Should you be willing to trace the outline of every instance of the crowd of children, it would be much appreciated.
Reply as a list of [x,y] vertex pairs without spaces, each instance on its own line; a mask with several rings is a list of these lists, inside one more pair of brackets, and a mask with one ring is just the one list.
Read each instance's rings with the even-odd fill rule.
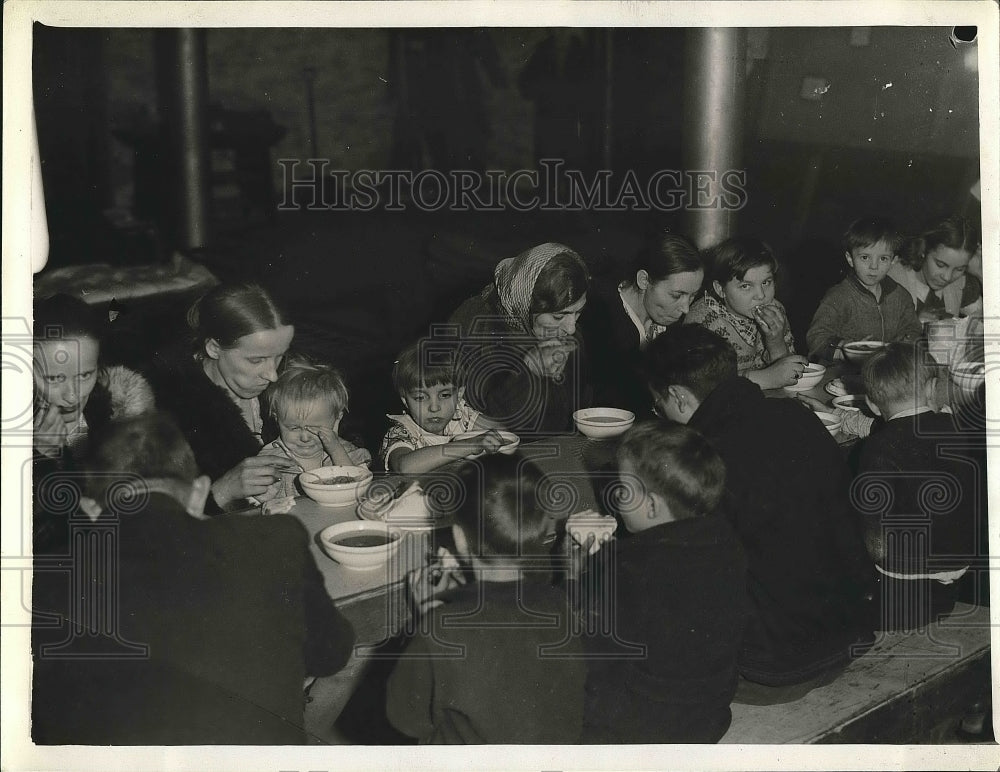
[[[411,576],[414,613],[426,618],[388,680],[387,716],[398,731],[422,743],[716,742],[730,726],[732,700],[780,702],[826,679],[872,645],[876,631],[919,627],[963,600],[986,602],[979,579],[985,568],[985,444],[981,425],[941,411],[934,364],[921,341],[921,320],[981,307],[981,286],[965,272],[976,251],[978,235],[955,217],[907,243],[887,220],[870,216],[851,223],[842,242],[849,275],[826,293],[805,336],[810,358],[829,363],[842,358],[843,343],[869,339],[889,344],[867,360],[860,375],[874,420],[865,423],[856,468],[807,405],[795,399],[768,399],[762,390],[795,384],[806,366],[774,288],[777,260],[757,239],[729,239],[707,253],[704,293],[680,324],[664,325],[642,350],[641,369],[656,420],[640,421],[619,443],[616,462],[627,503],[615,512],[625,530],[590,568],[610,587],[616,636],[642,652],[640,656],[608,656],[601,638],[567,633],[568,620],[582,613],[553,579],[540,470],[523,458],[500,455],[502,425],[465,402],[465,370],[454,338],[423,338],[404,349],[392,368],[393,387],[406,411],[391,415],[377,458],[341,434],[350,396],[343,377],[330,366],[286,353],[294,332],[282,312],[252,290],[269,322],[245,319],[227,341],[202,333],[198,373],[223,389],[251,429],[273,420],[277,436],[220,478],[253,482],[221,486],[203,474],[179,416],[156,414],[102,426],[86,465],[97,514],[115,509],[107,493],[116,477],[143,476],[153,492],[142,513],[121,520],[119,578],[132,614],[125,636],[158,644],[158,656],[128,668],[132,685],[162,694],[149,710],[125,710],[120,700],[58,703],[55,688],[118,680],[126,672],[106,663],[77,669],[37,655],[50,636],[36,634],[36,737],[37,742],[245,742],[272,737],[234,726],[233,694],[244,695],[277,716],[272,741],[289,742],[285,724],[302,721],[297,678],[330,673],[345,664],[350,631],[328,601],[295,518],[204,516],[238,492],[237,505],[261,504],[265,514],[288,511],[297,473],[331,465],[382,466],[391,473],[423,474],[468,457],[450,479],[457,486],[448,567]],[[35,369],[39,393],[54,395],[41,343]],[[258,609],[226,606],[246,593],[247,575],[255,575]],[[259,614],[274,621],[273,640],[254,637]],[[194,643],[211,630],[215,654],[201,660]],[[267,676],[267,662],[279,657],[292,660]],[[35,595],[58,612],[60,601],[44,591]],[[124,726],[120,734],[101,732],[105,720]],[[181,719],[192,699],[204,709]],[[215,306],[203,299],[199,325]],[[240,559],[253,563],[254,572],[238,571]],[[185,572],[166,570],[183,559]]]

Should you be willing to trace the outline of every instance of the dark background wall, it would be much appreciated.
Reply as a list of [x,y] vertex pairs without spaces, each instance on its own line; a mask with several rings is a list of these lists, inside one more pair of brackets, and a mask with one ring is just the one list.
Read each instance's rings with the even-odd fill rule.
[[[351,413],[370,447],[378,447],[386,412],[398,403],[389,390],[389,367],[399,350],[490,280],[495,262],[543,241],[563,241],[585,255],[595,274],[622,272],[652,226],[682,226],[680,212],[532,212],[276,212],[282,175],[277,159],[308,159],[314,152],[339,170],[474,166],[512,171],[534,166],[537,154],[554,152],[584,170],[609,166],[618,178],[631,170],[641,179],[659,169],[683,169],[682,119],[685,30],[679,29],[512,30],[216,29],[206,31],[209,119],[213,134],[211,243],[197,255],[221,278],[256,278],[296,311],[296,346],[344,369],[354,393]],[[843,28],[749,29],[743,146],[748,195],[737,229],[771,242],[782,262],[778,290],[800,341],[819,299],[845,267],[838,238],[850,220],[870,211],[887,215],[912,234],[944,214],[977,211],[967,192],[978,177],[978,81],[975,45],[951,45],[949,28]],[[51,247],[48,271],[68,263],[161,261],[174,250],[162,187],[170,172],[158,154],[157,31],[138,29],[56,29],[36,25],[33,78]],[[183,308],[168,325],[144,312],[126,315],[140,357],[159,341],[178,336]],[[264,143],[262,152],[240,155],[234,140]],[[315,138],[308,108],[306,75],[312,73]],[[566,63],[562,78],[552,78],[553,57]]]

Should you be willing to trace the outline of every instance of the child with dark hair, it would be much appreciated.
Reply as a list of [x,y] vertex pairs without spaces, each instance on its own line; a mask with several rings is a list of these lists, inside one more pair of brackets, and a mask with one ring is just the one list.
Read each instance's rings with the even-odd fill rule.
[[[421,339],[403,351],[394,365],[392,377],[394,387],[406,409],[406,413],[387,416],[392,423],[383,440],[380,455],[388,471],[404,473],[423,473],[465,456],[485,452],[494,452],[504,444],[495,424],[465,402],[465,387],[459,381],[456,363],[456,347],[454,342]],[[456,440],[458,435],[481,429],[481,434],[470,439]]]
[[645,646],[645,657],[594,659],[588,673],[585,736],[589,742],[694,743],[717,742],[732,721],[729,705],[736,688],[739,642],[748,609],[744,555],[732,527],[717,511],[724,491],[726,472],[722,459],[699,433],[683,425],[651,421],[632,428],[617,451],[624,495],[620,515],[630,535],[615,542],[612,565],[615,585],[613,614],[615,635],[622,641]]
[[778,265],[774,254],[765,242],[752,238],[730,238],[708,251],[707,266],[708,292],[691,306],[684,324],[699,324],[723,337],[736,352],[738,372],[764,389],[778,388],[795,384],[808,361],[795,352],[794,340],[784,307],[775,297],[775,275]]
[[874,571],[848,499],[849,472],[841,450],[812,411],[793,399],[767,399],[757,386],[738,376],[736,358],[727,341],[701,326],[670,327],[650,345],[645,361],[656,414],[698,430],[716,449],[726,464],[727,474],[723,508],[746,550],[751,611],[738,662],[745,679],[769,686],[801,684],[850,659],[853,644],[871,634],[868,616]]
[[847,342],[862,340],[896,341],[917,339],[922,331],[909,293],[887,275],[897,262],[902,236],[890,221],[877,217],[864,217],[851,223],[843,237],[846,262],[851,270],[850,274],[826,293],[814,315],[807,334],[807,342],[811,356],[829,362],[843,357],[841,346]]
[[585,669],[580,643],[569,631],[570,619],[566,595],[552,585],[552,568],[545,539],[548,519],[537,498],[542,475],[535,465],[517,457],[495,455],[462,466],[451,480],[454,523],[452,531],[457,552],[448,568],[426,568],[411,576],[410,587],[417,613],[425,617],[388,681],[388,718],[398,730],[425,743],[520,743],[533,744],[574,743],[580,739],[583,715]]
[[982,432],[960,426],[951,414],[935,412],[936,377],[929,354],[922,345],[895,343],[874,354],[862,370],[869,406],[886,421],[867,438],[860,454],[859,475],[852,490],[854,506],[864,515],[867,543],[881,577],[883,630],[916,628],[951,610],[960,591],[974,584],[975,574],[987,571],[986,488],[985,442]]
[[[45,571],[36,584],[33,606],[38,613],[55,614],[62,626],[36,626],[32,736],[38,744],[156,745],[281,744],[304,743],[305,677],[331,675],[347,663],[353,644],[352,630],[333,605],[308,547],[308,534],[297,519],[224,515],[206,519],[202,513],[210,491],[210,478],[199,474],[193,454],[173,420],[161,413],[112,423],[99,439],[88,467],[88,491],[101,507],[93,527],[102,527],[100,545],[112,548],[94,560],[96,539],[75,540],[89,551],[73,561],[74,581]],[[113,617],[94,613],[94,609],[111,609]],[[52,656],[48,649],[62,647],[62,655]],[[78,592],[68,596],[70,583]]]
[[909,291],[920,321],[931,321],[947,317],[983,314],[983,288],[981,280],[970,271],[975,265],[981,270],[981,231],[969,218],[954,216],[943,220],[906,242],[903,248],[902,261],[890,269],[890,276]]

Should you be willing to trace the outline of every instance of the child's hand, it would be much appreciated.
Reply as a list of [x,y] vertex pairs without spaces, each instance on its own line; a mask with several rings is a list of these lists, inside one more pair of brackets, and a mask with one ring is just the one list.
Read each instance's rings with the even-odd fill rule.
[[449,590],[465,584],[465,579],[457,560],[445,550],[439,549],[439,559],[409,574],[408,581],[411,602],[415,615],[421,615],[433,608],[444,604],[439,595]]
[[33,448],[47,457],[55,457],[59,455],[63,446],[66,442],[68,432],[58,408],[45,402],[40,402],[36,407],[33,419]]
[[794,384],[798,381],[808,362],[804,355],[790,354],[764,369],[773,380],[773,388],[778,388]]
[[834,412],[835,409],[828,406],[821,400],[815,398],[801,393],[796,393],[796,399],[804,403],[814,412]]
[[787,318],[782,310],[778,306],[771,304],[758,306],[754,310],[754,319],[762,333],[767,338],[773,340],[778,340],[783,339],[787,324]]
[[306,429],[318,437],[326,453],[328,454],[335,465],[346,466],[350,466],[354,465],[337,432],[337,427],[321,426],[307,426]]
[[481,434],[466,441],[470,448],[481,453],[496,453],[505,442],[497,430],[490,429]]

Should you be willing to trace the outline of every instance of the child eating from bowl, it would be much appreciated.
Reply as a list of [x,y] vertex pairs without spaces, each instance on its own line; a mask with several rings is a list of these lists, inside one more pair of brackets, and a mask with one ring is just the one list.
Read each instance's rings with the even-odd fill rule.
[[274,383],[269,386],[266,395],[270,414],[277,423],[279,438],[264,446],[258,455],[277,456],[288,462],[285,469],[277,470],[281,477],[256,499],[269,512],[279,511],[290,503],[286,500],[296,494],[295,479],[300,472],[327,466],[369,466],[372,456],[367,449],[358,447],[339,436],[340,425],[348,406],[348,390],[339,372],[328,366],[312,362],[299,355],[288,359],[285,368]]
[[[988,569],[985,482],[986,471],[984,437],[981,431],[969,431],[954,415],[936,411],[936,379],[927,350],[921,345],[894,343],[877,353],[865,365],[862,372],[869,404],[886,422],[870,434],[862,449],[852,500],[864,518],[867,545],[878,569],[882,588],[882,628],[887,630],[916,628],[951,610],[960,591],[972,590],[975,571],[968,571],[978,560],[984,575]],[[876,500],[886,504],[877,510],[867,505]],[[977,538],[981,554],[976,553]]]
[[545,539],[549,521],[537,496],[542,474],[534,464],[512,456],[492,455],[459,467],[447,483],[455,489],[440,499],[453,501],[455,556],[475,578],[467,581],[459,570],[424,569],[411,575],[410,588],[416,612],[422,616],[418,634],[411,640],[388,681],[387,716],[395,728],[423,743],[499,743],[566,744],[579,741],[583,716],[585,665],[579,639],[571,634],[567,600],[564,592],[552,585],[552,568]]
[[851,341],[873,340],[884,341],[915,340],[922,332],[909,292],[887,275],[899,259],[898,253],[903,237],[889,220],[870,216],[853,221],[842,238],[846,261],[851,270],[848,276],[826,293],[815,313],[807,334],[810,356],[827,362],[843,358],[842,346]]
[[[459,458],[474,454],[496,452],[504,443],[495,424],[468,405],[464,398],[465,388],[457,382],[454,343],[421,339],[403,351],[394,365],[392,377],[394,387],[406,409],[406,413],[387,416],[392,423],[383,440],[380,454],[388,471],[399,473],[421,473],[430,471]],[[470,439],[456,439],[457,435],[481,429],[482,434]]]
[[584,734],[588,742],[711,743],[720,740],[731,722],[730,702],[737,686],[737,655],[748,609],[745,559],[734,530],[718,511],[725,487],[726,469],[720,456],[698,432],[681,424],[653,421],[636,426],[625,436],[617,453],[624,495],[618,513],[631,535],[614,543],[614,614],[616,638],[646,647],[644,658],[592,658],[588,676]]
[[796,384],[808,362],[806,358],[795,353],[793,337],[784,307],[775,297],[774,275],[777,269],[777,261],[771,249],[760,240],[751,238],[729,238],[709,252],[707,269],[711,282],[709,291],[692,305],[683,324],[699,324],[721,336],[731,345],[736,354],[739,374],[765,389],[779,388]]

